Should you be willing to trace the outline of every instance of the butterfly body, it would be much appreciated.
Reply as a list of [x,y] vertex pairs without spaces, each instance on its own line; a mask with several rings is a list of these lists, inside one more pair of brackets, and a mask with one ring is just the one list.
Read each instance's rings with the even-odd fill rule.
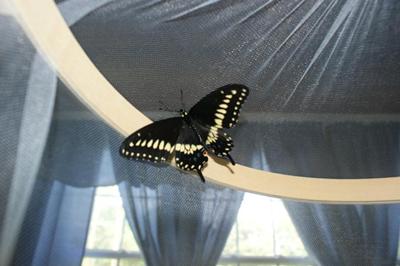
[[233,142],[231,137],[221,130],[224,128],[230,128],[236,124],[242,104],[248,96],[249,91],[246,86],[237,84],[231,84],[217,89],[203,98],[187,112],[184,110],[180,110],[180,117],[175,117],[157,121],[138,130],[125,139],[120,148],[120,154],[128,159],[145,160],[156,162],[166,162],[174,153],[176,164],[180,169],[188,171],[196,171],[204,183],[205,181],[201,171],[208,161],[207,153],[212,153],[218,157],[228,158],[231,163],[235,164],[232,158],[229,154],[233,147]]

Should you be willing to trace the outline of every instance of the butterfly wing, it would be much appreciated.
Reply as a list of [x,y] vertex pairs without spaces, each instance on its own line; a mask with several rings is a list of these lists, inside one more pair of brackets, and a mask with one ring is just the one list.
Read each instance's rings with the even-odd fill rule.
[[180,169],[188,171],[197,171],[203,182],[206,182],[201,172],[202,169],[205,165],[208,160],[208,158],[205,153],[205,148],[204,148],[195,132],[191,127],[186,124],[183,124],[175,148],[175,158],[176,164]]
[[232,164],[235,165],[235,163],[228,153],[232,151],[234,144],[233,146],[233,141],[231,137],[220,129],[215,127],[211,127],[202,125],[194,121],[194,125],[199,135],[206,145],[207,149],[213,153],[218,157],[228,157]]
[[204,125],[219,128],[232,128],[237,122],[242,104],[246,99],[249,93],[249,90],[246,86],[237,84],[230,84],[217,89],[204,97],[195,105],[189,110],[189,117]]
[[157,121],[142,128],[132,134],[124,140],[120,147],[120,155],[126,158],[131,159],[147,160],[153,162],[161,162],[166,161],[173,152],[182,126],[184,122],[181,117],[176,117]]

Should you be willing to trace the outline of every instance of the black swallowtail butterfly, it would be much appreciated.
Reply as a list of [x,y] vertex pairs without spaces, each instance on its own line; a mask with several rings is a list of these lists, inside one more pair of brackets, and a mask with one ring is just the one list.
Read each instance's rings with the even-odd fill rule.
[[230,84],[217,89],[205,96],[187,112],[183,110],[179,111],[181,116],[157,121],[142,128],[132,134],[124,140],[120,148],[120,154],[127,159],[146,160],[153,162],[164,162],[168,160],[171,155],[175,153],[175,157],[176,165],[181,169],[189,171],[197,171],[203,183],[205,180],[201,171],[208,160],[207,152],[211,152],[218,157],[226,157],[234,166],[235,162],[229,154],[233,147],[233,142],[231,137],[220,129],[225,128],[231,128],[236,124],[242,104],[246,99],[249,93],[249,89],[246,86],[237,84]]

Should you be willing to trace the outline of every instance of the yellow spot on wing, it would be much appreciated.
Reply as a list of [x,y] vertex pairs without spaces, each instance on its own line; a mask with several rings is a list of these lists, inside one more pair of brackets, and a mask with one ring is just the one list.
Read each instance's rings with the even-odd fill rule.
[[228,113],[227,112],[226,110],[222,109],[217,109],[217,112],[224,114]]
[[164,141],[162,140],[159,145],[159,149],[162,150],[164,149]]
[[181,145],[182,144],[178,143],[176,145],[176,150],[179,151],[181,150]]
[[225,116],[219,113],[217,113],[214,115],[218,118],[223,119],[224,117]]
[[147,146],[149,148],[152,146],[153,142],[152,138],[148,143]]
[[165,150],[169,152],[171,148],[171,146],[169,142],[167,142],[164,148]]
[[159,139],[158,139],[154,142],[153,147],[153,149],[157,149],[159,141]]

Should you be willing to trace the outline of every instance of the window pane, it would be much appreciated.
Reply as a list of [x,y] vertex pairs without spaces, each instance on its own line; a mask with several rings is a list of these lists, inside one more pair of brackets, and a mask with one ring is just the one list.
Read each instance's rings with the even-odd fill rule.
[[124,211],[122,207],[121,199],[119,196],[118,190],[115,190],[116,186],[114,188],[106,187],[98,188],[96,192],[96,197],[92,213],[91,222],[89,232],[87,248],[92,249],[100,249],[119,250],[122,236],[122,227],[124,219]]
[[[304,247],[281,200],[249,193],[246,193],[240,210],[238,215],[237,222],[233,227],[229,236],[220,261],[218,265],[237,265],[241,261],[240,265],[275,265],[275,263],[266,263],[270,258],[289,257],[308,257]],[[293,265],[303,265],[301,260]],[[237,262],[232,263],[232,259],[235,261],[234,257],[238,257]],[[254,257],[258,257],[254,262]],[[266,257],[264,262],[262,257]]]
[[235,223],[232,227],[230,234],[227,240],[223,251],[222,256],[229,256],[236,255],[238,250],[237,249],[237,223]]
[[315,265],[304,263],[303,264],[300,262],[298,263],[289,264],[287,263],[283,264],[279,264],[279,266],[292,266],[296,265],[305,266],[315,266]]
[[271,209],[270,202],[267,197],[259,196],[254,194],[246,193],[238,215],[239,243],[239,249],[240,255],[255,256],[274,256],[273,229],[272,225],[273,219],[270,210]]
[[96,196],[105,196],[118,197],[120,196],[118,186],[114,185],[112,186],[106,186],[98,187],[96,190]]
[[[297,266],[314,266],[310,264],[302,264],[301,262],[297,263],[290,264],[284,263],[286,264],[276,263],[272,263],[264,262],[266,263],[260,262],[236,262],[238,263],[226,262],[226,263],[219,261],[217,265],[218,266]],[[279,261],[279,259],[276,260]]]
[[130,227],[127,221],[125,219],[124,226],[124,232],[122,245],[122,249],[126,251],[133,252],[131,251],[140,252],[140,250],[134,237]]
[[118,263],[116,259],[95,258],[91,258],[85,257],[82,262],[82,266],[117,266]]
[[[239,264],[243,266],[254,266],[275,265],[275,263],[267,263],[268,258],[280,256],[289,257],[293,256],[300,257],[307,255],[287,212],[281,200],[253,194],[246,193],[236,221],[227,240],[223,253],[226,263],[223,258],[218,265],[234,266]],[[139,247],[125,218],[124,211],[117,186],[97,188],[95,202],[93,208],[87,247],[89,249],[99,249],[140,253]],[[145,265],[143,258],[134,256],[134,258],[115,259],[111,258],[84,258],[82,266],[103,266]],[[252,259],[247,260],[246,256],[253,257],[261,257],[256,260]],[[234,257],[239,257],[236,263]],[[262,257],[266,257],[265,262]]]
[[145,263],[143,259],[121,259],[120,262],[119,266],[145,266]]
[[273,211],[275,219],[274,223],[276,240],[276,248],[277,254],[284,256],[293,256],[304,257],[308,255],[297,233],[288,213],[281,200],[274,200],[275,202]]
[[275,263],[266,263],[257,262],[253,263],[240,263],[240,266],[281,266],[280,264],[278,265]]

